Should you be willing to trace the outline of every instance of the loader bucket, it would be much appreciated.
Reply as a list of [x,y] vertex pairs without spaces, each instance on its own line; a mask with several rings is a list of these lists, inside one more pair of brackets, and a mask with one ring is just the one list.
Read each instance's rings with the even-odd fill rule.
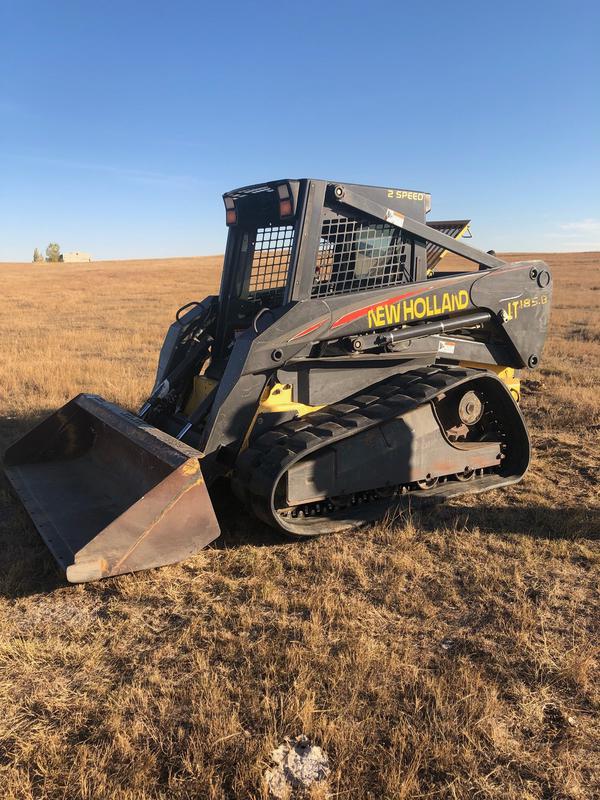
[[200,453],[98,396],[80,394],[8,449],[5,455],[5,472],[43,539],[71,582],[82,582],[178,562],[197,553],[219,535],[219,528],[200,467]]

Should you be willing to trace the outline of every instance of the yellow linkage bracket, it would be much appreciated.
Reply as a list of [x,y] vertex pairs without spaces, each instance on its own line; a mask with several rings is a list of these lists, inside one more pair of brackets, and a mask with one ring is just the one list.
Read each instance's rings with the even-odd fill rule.
[[513,398],[516,402],[520,401],[521,392],[520,387],[520,379],[516,377],[514,368],[498,365],[492,365],[468,361],[460,361],[460,366],[470,368],[485,369],[495,373],[505,384],[510,391]]

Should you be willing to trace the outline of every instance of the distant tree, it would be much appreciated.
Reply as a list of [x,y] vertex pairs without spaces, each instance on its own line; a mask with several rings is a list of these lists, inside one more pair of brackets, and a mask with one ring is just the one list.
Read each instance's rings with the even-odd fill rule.
[[50,243],[46,249],[46,262],[58,262],[61,260],[60,245],[56,243]]
[[37,247],[34,250],[33,257],[33,261],[34,263],[41,262],[44,260],[42,255]]

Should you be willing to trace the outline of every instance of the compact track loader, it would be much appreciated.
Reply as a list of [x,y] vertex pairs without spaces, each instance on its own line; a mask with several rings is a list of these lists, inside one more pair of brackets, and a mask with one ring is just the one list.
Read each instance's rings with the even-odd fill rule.
[[[224,194],[228,237],[220,294],[180,308],[162,347],[153,391],[136,416],[94,395],[79,395],[10,448],[5,455],[6,473],[43,538],[71,581],[85,581],[179,561],[199,551],[218,536],[219,528],[207,489],[219,478],[227,478],[236,494],[256,517],[287,533],[303,537],[343,530],[377,518],[412,495],[443,498],[495,488],[519,481],[529,465],[529,437],[517,404],[520,386],[514,370],[538,367],[546,334],[551,300],[551,275],[544,261],[509,263],[467,245],[460,237],[468,230],[468,220],[426,222],[431,196],[422,192],[290,178],[238,189]],[[441,258],[447,251],[466,258],[473,269],[443,272]]]

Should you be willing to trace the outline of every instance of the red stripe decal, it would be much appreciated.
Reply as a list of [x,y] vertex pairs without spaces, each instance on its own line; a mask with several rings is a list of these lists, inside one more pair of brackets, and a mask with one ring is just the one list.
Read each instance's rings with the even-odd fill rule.
[[428,286],[417,290],[414,290],[392,298],[369,305],[358,310],[347,314],[343,316],[334,322],[331,327],[333,329],[349,323],[365,315],[370,311],[381,306],[387,306],[398,302],[403,299],[422,293],[432,287]]
[[[387,306],[398,302],[403,299],[456,282],[460,279],[464,279],[465,274],[461,274],[436,281],[435,285],[430,283],[426,286],[389,299],[381,302],[375,303],[344,315],[337,320],[331,325],[331,329],[335,329],[355,320],[366,314],[370,311],[381,306]],[[510,266],[512,262],[506,262],[506,266],[497,268],[504,272],[527,268],[520,264],[517,266]],[[484,271],[479,273],[477,277],[485,277],[486,274],[494,274],[494,269],[488,272]]]
[[292,341],[307,335],[322,326],[325,320],[321,320],[302,331],[296,334],[287,341]]

